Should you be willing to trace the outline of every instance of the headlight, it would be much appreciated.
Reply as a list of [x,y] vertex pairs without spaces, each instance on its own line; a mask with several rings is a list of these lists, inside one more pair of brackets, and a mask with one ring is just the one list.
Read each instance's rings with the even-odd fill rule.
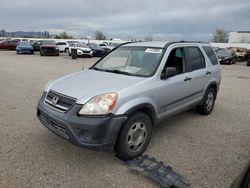
[[111,112],[114,108],[116,104],[117,98],[117,94],[115,93],[110,93],[106,94],[100,95],[94,97],[88,101],[88,102],[84,104],[82,108],[79,112],[80,115],[105,115]]

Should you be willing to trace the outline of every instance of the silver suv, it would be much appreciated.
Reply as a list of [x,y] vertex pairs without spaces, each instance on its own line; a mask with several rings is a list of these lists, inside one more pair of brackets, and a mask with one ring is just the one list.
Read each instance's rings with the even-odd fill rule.
[[181,41],[179,42],[150,42],[128,43],[120,46],[114,49],[108,54],[87,70],[77,72],[63,77],[48,83],[38,104],[37,111],[38,118],[44,126],[56,134],[70,141],[75,144],[89,148],[106,149],[113,149],[117,156],[125,160],[131,159],[142,154],[146,148],[150,140],[152,128],[169,117],[182,111],[195,107],[200,114],[207,115],[212,112],[219,87],[221,78],[220,73],[220,67],[216,56],[210,45],[206,43]]

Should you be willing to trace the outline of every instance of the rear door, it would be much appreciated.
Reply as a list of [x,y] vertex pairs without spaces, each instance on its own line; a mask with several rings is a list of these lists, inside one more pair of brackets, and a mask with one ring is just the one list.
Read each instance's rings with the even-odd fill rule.
[[189,75],[190,80],[189,81],[189,91],[190,99],[193,103],[198,102],[202,99],[208,82],[211,75],[211,72],[208,71],[206,67],[207,67],[205,59],[199,47],[197,46],[190,46],[184,48],[186,58],[187,62],[187,69],[190,74]]

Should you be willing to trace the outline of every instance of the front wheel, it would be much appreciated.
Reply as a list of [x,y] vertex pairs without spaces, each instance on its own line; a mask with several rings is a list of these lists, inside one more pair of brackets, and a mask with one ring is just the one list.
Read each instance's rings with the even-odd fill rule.
[[214,87],[213,89],[212,87],[208,89],[205,94],[204,97],[202,104],[197,106],[196,108],[198,112],[199,113],[203,115],[209,115],[212,111],[213,110],[216,97],[216,93],[214,89]]
[[133,115],[132,115],[121,129],[118,138],[117,143],[115,148],[116,156],[124,160],[129,160],[141,155],[145,150],[150,140],[151,136],[152,128],[152,124],[150,119],[146,114],[141,112],[138,112]]

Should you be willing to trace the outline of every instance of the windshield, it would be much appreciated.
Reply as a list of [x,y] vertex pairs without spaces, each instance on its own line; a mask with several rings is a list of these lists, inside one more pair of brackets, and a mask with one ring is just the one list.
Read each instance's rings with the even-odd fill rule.
[[22,46],[28,46],[32,45],[28,42],[19,42],[19,44],[17,45]]
[[88,45],[92,48],[99,49],[101,47],[99,45],[95,44],[90,44]]
[[218,56],[230,56],[231,55],[231,51],[223,49],[224,50],[219,50],[217,53]]
[[75,43],[76,47],[86,48],[90,48],[85,44],[81,43],[76,43],[76,45]]
[[55,41],[42,41],[42,45],[56,45]]
[[135,76],[140,76],[147,77],[152,75],[156,70],[159,64],[162,57],[163,49],[161,48],[139,47],[120,47],[106,56],[93,67],[91,68],[93,69],[101,71],[113,72],[113,73],[130,75]]

